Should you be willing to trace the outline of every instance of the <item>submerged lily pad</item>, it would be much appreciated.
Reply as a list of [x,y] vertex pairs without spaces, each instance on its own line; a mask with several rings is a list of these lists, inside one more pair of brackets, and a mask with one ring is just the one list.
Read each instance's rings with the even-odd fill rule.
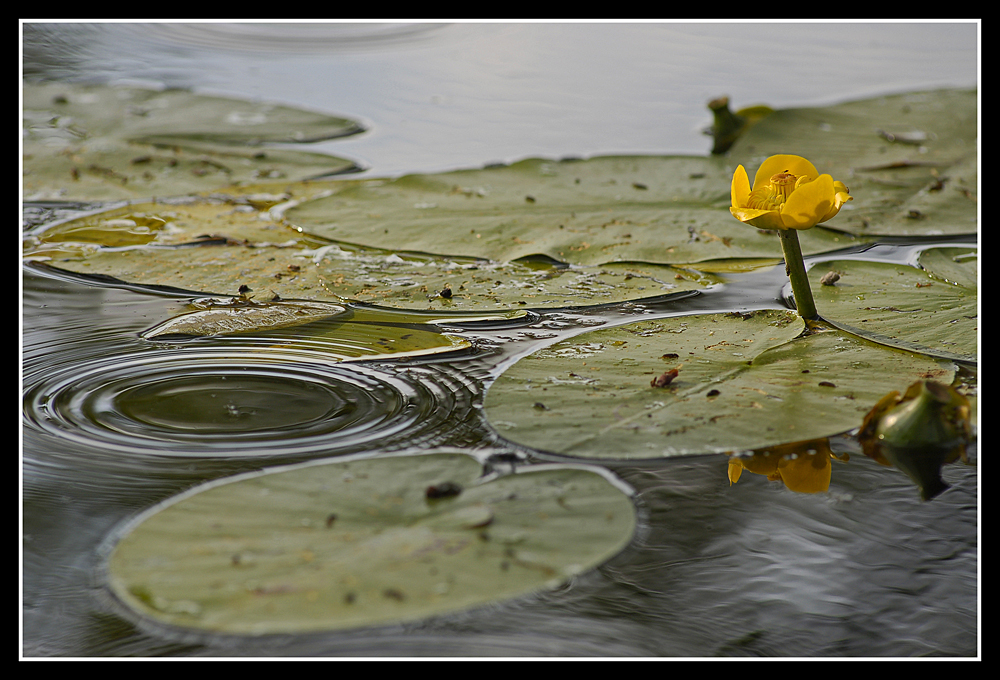
[[[889,345],[965,361],[976,361],[978,356],[978,286],[977,282],[978,250],[974,248],[929,248],[920,255],[919,268],[894,264],[848,260],[837,260],[818,263],[811,268],[809,275],[817,306],[824,319],[839,327]],[[835,272],[840,276],[833,285],[822,285],[820,281],[828,272]]]
[[728,157],[745,165],[752,174],[761,160],[772,155],[791,153],[810,159],[820,171],[846,183],[854,198],[828,226],[860,236],[969,234],[978,232],[978,92],[974,90],[940,90],[880,97],[824,107],[778,110],[761,120],[732,146]]
[[206,304],[200,309],[179,315],[148,330],[141,335],[145,339],[152,339],[175,335],[188,336],[207,336],[250,332],[254,331],[261,332],[300,325],[345,314],[347,310],[344,306],[312,302],[278,302],[256,303],[251,301],[236,300],[215,304]]
[[[143,339],[156,342],[183,342],[195,337],[214,336],[216,341],[232,348],[233,354],[255,353],[259,349],[265,355],[278,348],[286,359],[293,356],[297,362],[332,362],[371,359],[392,359],[445,353],[468,348],[472,342],[460,336],[443,332],[433,323],[444,319],[421,318],[382,309],[365,309],[319,302],[283,301],[259,303],[245,299],[208,299],[195,300],[187,304],[184,312],[156,325],[140,334]],[[511,313],[502,315],[476,316],[453,314],[446,320],[455,323],[470,321],[502,321],[519,315]]]
[[313,142],[357,133],[363,130],[355,121],[270,103],[254,102],[195,94],[184,90],[150,90],[90,85],[23,83],[23,196],[28,200],[102,200],[185,194],[238,183],[274,179],[298,180],[357,169],[354,162],[326,155],[263,145]]
[[[179,203],[144,203],[127,205],[48,227],[26,238],[23,257],[80,274],[110,276],[129,283],[175,287],[207,294],[234,294],[242,285],[269,297],[340,301],[348,299],[390,307],[455,311],[574,306],[611,303],[695,289],[721,282],[723,278],[688,267],[625,262],[596,266],[568,266],[546,258],[530,258],[504,263],[476,258],[444,257],[409,251],[365,248],[319,238],[289,227],[281,220],[280,207],[320,190],[312,183],[278,195],[259,192],[219,193]],[[744,269],[762,261],[731,262],[721,270]]]
[[209,483],[151,509],[125,527],[107,560],[107,583],[112,593],[139,617],[162,624],[223,634],[297,633],[381,625],[421,619],[512,598],[556,585],[611,558],[628,544],[635,529],[635,513],[629,494],[601,470],[575,466],[537,466],[499,477],[481,477],[483,467],[468,454],[452,452],[306,464]]
[[603,459],[640,459],[747,450],[833,435],[858,427],[868,409],[887,391],[926,376],[949,383],[954,373],[954,365],[928,357],[888,349],[830,329],[803,336],[804,321],[789,311],[761,311],[748,314],[713,314],[637,322],[618,327],[587,332],[524,357],[502,374],[486,393],[485,410],[490,423],[506,438],[537,450],[576,457]]

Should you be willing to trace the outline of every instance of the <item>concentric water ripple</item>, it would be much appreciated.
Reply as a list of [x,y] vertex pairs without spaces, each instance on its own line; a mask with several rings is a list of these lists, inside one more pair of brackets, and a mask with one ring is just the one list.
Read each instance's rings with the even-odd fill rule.
[[377,441],[380,448],[432,438],[441,439],[470,419],[475,386],[457,371],[431,366],[397,367],[296,361],[296,353],[251,351],[234,352],[232,346],[184,351],[158,348],[136,353],[95,358],[60,367],[26,389],[24,397],[25,425],[92,447],[133,455],[206,456],[276,456],[339,452],[364,448]]

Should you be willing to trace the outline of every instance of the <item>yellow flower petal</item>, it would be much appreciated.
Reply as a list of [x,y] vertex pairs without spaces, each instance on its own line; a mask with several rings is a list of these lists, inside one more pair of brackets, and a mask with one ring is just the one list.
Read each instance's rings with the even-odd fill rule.
[[834,207],[823,216],[819,223],[825,222],[837,215],[844,204],[848,201],[853,200],[853,197],[849,195],[849,190],[841,181],[834,181],[834,187],[836,194]]
[[738,459],[730,458],[728,468],[728,475],[731,485],[737,482],[741,475],[743,467]]
[[801,455],[796,458],[782,461],[778,467],[779,477],[788,489],[801,493],[816,493],[828,491],[832,475],[832,468],[829,456],[822,453],[818,453],[810,455]]
[[751,192],[748,175],[743,165],[739,165],[734,174],[731,189],[731,204],[733,208],[738,208],[746,205]]
[[760,229],[769,229],[773,230],[786,228],[778,211],[772,210],[764,210],[745,208],[731,208],[731,212],[736,218],[742,222],[747,223]]
[[801,229],[806,229],[818,224],[829,211],[834,207],[835,199],[834,185],[831,175],[821,175],[816,180],[799,185],[786,201],[781,206],[781,215],[782,221],[786,228]]
[[799,177],[804,176],[814,180],[819,174],[814,165],[806,159],[795,155],[775,155],[765,160],[756,173],[753,188],[757,188],[768,183],[773,175],[786,172]]

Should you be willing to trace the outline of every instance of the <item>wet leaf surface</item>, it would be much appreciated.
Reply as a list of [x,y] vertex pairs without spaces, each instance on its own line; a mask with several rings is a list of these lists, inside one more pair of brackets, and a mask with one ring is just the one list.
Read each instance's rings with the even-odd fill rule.
[[173,335],[188,336],[207,336],[251,332],[261,332],[305,324],[342,315],[347,312],[345,307],[331,304],[300,302],[281,302],[255,303],[251,301],[236,300],[215,302],[199,305],[204,308],[179,315],[143,333],[142,337],[149,340]]
[[[816,302],[822,316],[842,328],[893,346],[936,354],[965,361],[978,361],[978,283],[978,248],[934,248],[923,251],[919,260],[919,267],[852,260],[841,260],[817,263],[810,271],[809,275]],[[819,280],[830,271],[840,274],[834,285],[822,285]]]
[[[611,558],[630,542],[636,523],[630,495],[596,468],[545,465],[497,478],[481,478],[482,468],[475,458],[459,452],[449,452],[316,464],[277,469],[207,484],[157,506],[127,525],[110,553],[107,574],[110,591],[136,615],[147,621],[218,633],[255,634],[303,632],[362,627],[420,619],[501,601],[554,586]],[[430,494],[429,490],[447,485],[454,493]]]
[[[576,306],[617,302],[701,288],[721,282],[721,276],[688,267],[625,262],[594,266],[569,266],[543,257],[504,263],[477,258],[436,256],[413,251],[366,248],[316,237],[289,226],[270,202],[261,203],[261,196],[277,196],[289,203],[322,190],[313,183],[295,187],[295,193],[269,194],[246,189],[242,192],[217,193],[181,203],[141,203],[115,208],[47,228],[25,240],[24,258],[81,274],[111,276],[130,283],[176,287],[206,294],[235,294],[244,284],[265,300],[274,297],[336,301],[355,300],[389,307],[457,311]],[[708,268],[725,272],[772,264],[773,260],[715,262]]]
[[[507,262],[537,254],[565,263],[592,265],[616,262],[682,264],[729,258],[771,258],[781,254],[777,236],[743,226],[729,215],[730,185],[736,164],[729,159],[675,156],[610,156],[581,160],[527,159],[511,165],[430,175],[410,175],[391,180],[364,180],[331,182],[332,195],[303,203],[287,211],[289,222],[311,233],[341,241],[391,249],[405,242],[407,249]],[[856,244],[858,239],[815,227],[802,235],[803,252],[815,253]]]
[[[509,368],[488,390],[484,408],[491,423],[505,438],[538,450],[575,457],[605,459],[639,459],[748,450],[837,434],[855,428],[889,385],[905,385],[920,376],[949,382],[954,374],[953,365],[923,356],[890,350],[831,329],[803,336],[804,324],[792,311],[764,311],[747,314],[716,314],[647,321],[588,332],[526,356]],[[649,383],[662,372],[677,368],[678,374],[662,388]]]
[[244,182],[278,179],[296,180],[357,169],[351,160],[266,145],[307,143],[358,133],[362,129],[355,121],[264,102],[253,102],[195,94],[184,90],[151,90],[57,83],[37,84],[23,83],[23,195],[26,200],[107,200],[179,195]]

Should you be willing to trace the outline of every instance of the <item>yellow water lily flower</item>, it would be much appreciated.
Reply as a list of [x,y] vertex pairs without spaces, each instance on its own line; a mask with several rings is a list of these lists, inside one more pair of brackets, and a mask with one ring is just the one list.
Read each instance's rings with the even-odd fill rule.
[[734,174],[731,189],[731,212],[736,219],[762,229],[807,229],[833,218],[847,201],[853,200],[847,187],[827,174],[820,174],[812,163],[804,158],[793,155],[776,155],[765,160],[757,171],[752,189],[745,169],[741,164]]

